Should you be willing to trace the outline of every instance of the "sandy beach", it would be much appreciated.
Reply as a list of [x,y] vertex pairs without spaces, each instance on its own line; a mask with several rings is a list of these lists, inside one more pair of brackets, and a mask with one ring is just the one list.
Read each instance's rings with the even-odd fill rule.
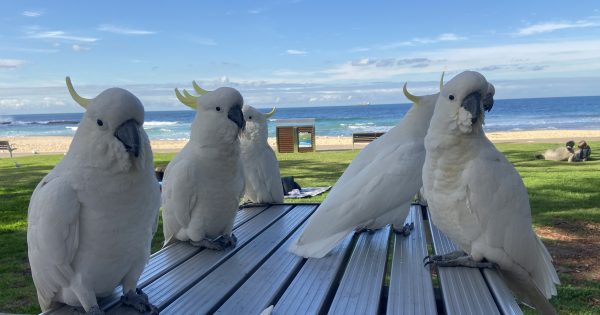
[[[490,132],[486,134],[494,143],[505,143],[509,142],[518,143],[531,143],[535,142],[554,143],[560,143],[571,139],[577,141],[583,139],[590,141],[600,141],[600,130],[534,130],[532,131]],[[0,140],[7,140],[18,149],[13,152],[14,155],[51,154],[58,154],[66,152],[71,142],[72,137],[56,136],[30,136],[26,137],[1,137]],[[353,148],[351,137],[316,136],[316,140],[317,150],[341,150]],[[187,141],[181,140],[154,140],[150,142],[154,152],[177,152],[185,145]],[[276,138],[269,138],[269,144],[276,150]],[[360,144],[354,145],[354,148],[363,148],[366,144]],[[8,152],[0,152],[0,157],[8,156]]]

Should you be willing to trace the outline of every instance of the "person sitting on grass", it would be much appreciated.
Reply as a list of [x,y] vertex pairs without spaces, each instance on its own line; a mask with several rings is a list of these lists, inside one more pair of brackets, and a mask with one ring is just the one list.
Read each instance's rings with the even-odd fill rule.
[[590,157],[591,153],[591,149],[587,142],[583,140],[581,140],[578,144],[578,150],[569,158],[569,162],[583,162],[587,161]]
[[541,159],[557,161],[570,161],[575,153],[573,149],[575,142],[571,140],[565,143],[565,147],[559,147],[555,149],[549,149],[542,154],[535,155],[537,159]]

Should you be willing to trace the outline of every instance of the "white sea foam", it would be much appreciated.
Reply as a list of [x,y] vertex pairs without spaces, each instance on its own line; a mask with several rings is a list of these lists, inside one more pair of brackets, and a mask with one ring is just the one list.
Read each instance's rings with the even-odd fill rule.
[[67,126],[64,128],[69,129],[73,131],[77,131],[78,127],[79,126]]
[[172,126],[177,125],[177,122],[167,121],[146,121],[148,122],[144,122],[144,127],[150,127],[167,126]]

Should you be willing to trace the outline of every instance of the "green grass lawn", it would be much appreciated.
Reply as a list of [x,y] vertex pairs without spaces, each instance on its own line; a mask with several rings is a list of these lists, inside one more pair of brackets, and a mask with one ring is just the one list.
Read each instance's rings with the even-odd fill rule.
[[[600,226],[600,159],[583,163],[571,164],[533,159],[535,154],[558,144],[501,144],[497,146],[517,168],[522,176],[530,194],[534,224],[538,227],[560,228],[563,222],[581,222]],[[7,158],[0,159],[0,312],[25,313],[39,313],[35,291],[28,266],[26,240],[26,216],[30,195],[37,184],[63,156],[55,156],[35,156],[14,158],[22,167],[16,168],[13,161]],[[278,155],[282,176],[294,176],[296,181],[302,186],[332,186],[358,152],[354,150]],[[559,296],[552,300],[562,314],[600,314],[600,283],[596,281],[581,279],[568,274],[561,274],[562,284],[559,288]],[[165,166],[174,154],[155,154],[155,164]],[[158,250],[162,243],[162,226],[153,239],[153,251]],[[300,200],[304,202],[321,202],[326,196],[322,195],[314,198]],[[589,143],[592,148],[600,148],[600,143]]]

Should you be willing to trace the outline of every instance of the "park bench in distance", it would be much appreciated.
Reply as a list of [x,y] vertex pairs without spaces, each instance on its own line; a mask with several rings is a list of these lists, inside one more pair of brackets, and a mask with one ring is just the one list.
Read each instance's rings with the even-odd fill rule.
[[[234,230],[239,242],[237,247],[223,251],[201,250],[186,243],[175,243],[153,254],[138,284],[160,310],[160,314],[259,314],[270,305],[274,305],[273,314],[489,314],[522,314],[518,305],[495,270],[483,270],[459,267],[440,268],[435,276],[423,264],[423,258],[429,254],[427,246],[431,244],[437,254],[453,250],[455,245],[427,220],[426,208],[413,203],[406,223],[414,223],[414,229],[408,237],[394,234],[389,226],[373,233],[351,234],[328,255],[321,259],[304,259],[288,252],[287,248],[300,234],[308,218],[317,208],[319,204],[279,204],[265,207],[243,208],[237,213]],[[99,301],[100,307],[109,314],[139,314],[133,309],[119,304],[120,287],[113,294]],[[72,307],[63,307],[47,314],[72,314]]]
[[353,149],[355,143],[369,143],[375,140],[384,134],[386,133],[382,132],[365,132],[363,133],[353,133],[352,135],[352,139]]
[[8,142],[10,141],[0,141],[0,151],[8,151],[10,155],[10,159],[11,158],[13,157],[12,152],[17,149]]

